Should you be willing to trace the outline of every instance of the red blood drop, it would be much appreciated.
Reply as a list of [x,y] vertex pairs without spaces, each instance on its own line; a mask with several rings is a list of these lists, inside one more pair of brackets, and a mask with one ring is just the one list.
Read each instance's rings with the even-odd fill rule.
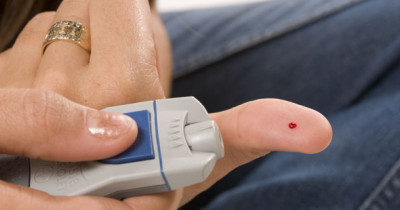
[[289,126],[290,129],[293,129],[297,127],[297,124],[293,123],[290,123]]

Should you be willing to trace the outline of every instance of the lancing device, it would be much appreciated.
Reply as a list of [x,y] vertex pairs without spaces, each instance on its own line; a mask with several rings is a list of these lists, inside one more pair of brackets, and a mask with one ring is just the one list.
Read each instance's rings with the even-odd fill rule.
[[221,135],[215,122],[210,119],[207,112],[200,102],[193,97],[165,99],[118,106],[103,109],[106,111],[126,114],[136,121],[138,128],[138,135],[134,144],[124,152],[114,157],[97,161],[72,163],[52,162],[8,155],[0,155],[0,179],[17,184],[26,186],[49,193],[51,195],[91,195],[112,197],[117,199],[138,195],[169,191],[201,182],[205,180],[211,172],[217,160],[224,156],[224,148]]

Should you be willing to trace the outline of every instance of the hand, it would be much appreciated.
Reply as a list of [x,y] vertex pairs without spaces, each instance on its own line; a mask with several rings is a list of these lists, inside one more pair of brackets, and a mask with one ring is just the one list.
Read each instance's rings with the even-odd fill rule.
[[[151,14],[146,1],[86,1],[64,1],[57,13],[46,13],[36,17],[25,29],[12,49],[0,55],[0,84],[3,88],[5,102],[12,95],[16,95],[20,98],[5,107],[14,107],[19,110],[16,104],[29,104],[46,111],[30,112],[16,119],[14,125],[20,125],[27,119],[33,119],[37,113],[49,113],[44,107],[51,107],[50,116],[56,116],[55,131],[64,130],[64,120],[72,127],[65,130],[79,131],[88,130],[82,122],[83,117],[71,119],[64,113],[84,113],[88,108],[76,104],[55,93],[43,90],[48,89],[63,95],[71,100],[90,107],[101,108],[108,106],[163,97],[158,72],[157,57],[161,54],[154,50],[154,40],[149,38],[155,30],[150,25]],[[0,203],[22,209],[31,208],[105,208],[174,209],[207,188],[234,168],[264,154],[274,150],[311,153],[320,151],[328,145],[331,137],[331,129],[326,119],[315,111],[284,101],[268,99],[252,102],[227,111],[211,115],[220,127],[226,148],[226,157],[218,162],[215,169],[206,182],[173,192],[129,198],[122,202],[111,199],[87,196],[67,197],[53,197],[39,191],[0,182]],[[130,143],[128,136],[136,135],[134,126],[118,141],[114,141],[114,147],[107,151],[94,139],[77,141],[72,150],[63,149],[71,145],[68,141],[78,134],[65,134],[55,135],[40,123],[47,118],[47,114],[43,114],[41,120],[32,120],[32,130],[41,134],[19,142],[21,131],[0,126],[0,130],[10,130],[5,137],[1,136],[2,143],[0,147],[5,153],[24,155],[34,158],[39,157],[50,160],[71,161],[100,159],[118,153]],[[92,51],[90,55],[82,49],[69,43],[55,42],[48,47],[44,56],[39,56],[42,40],[47,30],[54,21],[54,15],[56,20],[74,20],[90,26],[92,37]],[[92,150],[93,154],[87,154],[88,145],[96,145],[104,149]],[[295,130],[289,130],[286,124],[293,121],[300,125]],[[34,88],[42,90],[24,90],[7,89],[11,87]],[[49,144],[39,143],[42,139],[53,142]],[[0,113],[10,113],[5,109],[0,107]],[[9,120],[10,115],[4,115],[3,121]],[[115,31],[120,34],[119,39],[115,39]],[[28,101],[23,92],[28,92]],[[42,105],[34,105],[42,100]],[[50,126],[54,123],[44,123]],[[113,141],[104,141],[108,144]]]
[[[312,110],[289,102],[273,99],[265,99],[248,103],[224,112],[217,113],[210,115],[219,125],[225,144],[226,153],[224,158],[219,160],[213,172],[205,182],[176,191],[172,192],[128,198],[121,202],[113,199],[87,196],[65,197],[53,197],[39,191],[6,183],[0,181],[0,203],[7,209],[40,209],[44,207],[52,209],[95,209],[99,208],[122,209],[175,209],[209,187],[219,179],[238,166],[266,154],[270,151],[288,151],[308,153],[319,152],[329,144],[331,137],[331,129],[329,124],[323,116]],[[9,89],[5,91],[0,91],[0,99],[6,99],[0,106],[0,147],[2,153],[22,155],[32,158],[38,158],[61,161],[75,161],[101,159],[118,153],[131,144],[137,132],[135,124],[131,121],[126,122],[126,117],[119,121],[113,120],[109,113],[104,113],[76,104],[53,92],[40,90],[31,90]],[[111,136],[90,132],[104,129],[113,131]],[[288,127],[288,122],[296,122],[298,127],[292,130]]]
[[[163,89],[161,80],[169,81],[170,68],[168,62],[169,47],[165,33],[158,25],[160,20],[150,10],[147,1],[142,1],[131,3],[121,0],[121,2],[77,0],[67,0],[62,3],[57,11],[39,14],[31,20],[19,36],[14,46],[6,52],[0,55],[0,88],[34,88],[51,90],[60,94],[75,102],[95,108],[102,108],[110,106],[165,97]],[[91,52],[89,53],[77,45],[64,41],[56,41],[48,46],[43,56],[41,54],[41,47],[47,31],[54,22],[69,20],[81,23],[89,28],[91,35]]]

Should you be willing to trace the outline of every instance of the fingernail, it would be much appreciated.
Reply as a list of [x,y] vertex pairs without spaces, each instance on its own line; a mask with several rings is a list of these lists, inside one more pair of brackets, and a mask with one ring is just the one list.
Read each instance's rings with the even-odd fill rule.
[[88,110],[86,118],[86,125],[89,132],[93,135],[97,137],[117,137],[122,135],[126,133],[133,124],[134,121],[128,116],[121,114],[107,112]]

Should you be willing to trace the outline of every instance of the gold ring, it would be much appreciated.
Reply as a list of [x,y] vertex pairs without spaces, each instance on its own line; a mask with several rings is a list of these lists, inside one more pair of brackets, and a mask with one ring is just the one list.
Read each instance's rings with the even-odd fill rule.
[[42,45],[42,55],[43,55],[48,45],[56,41],[62,40],[63,41],[68,41],[74,43],[78,45],[88,52],[90,52],[90,36],[89,31],[86,27],[79,23],[71,21],[59,21],[61,22],[57,22],[50,27],[44,41]]

